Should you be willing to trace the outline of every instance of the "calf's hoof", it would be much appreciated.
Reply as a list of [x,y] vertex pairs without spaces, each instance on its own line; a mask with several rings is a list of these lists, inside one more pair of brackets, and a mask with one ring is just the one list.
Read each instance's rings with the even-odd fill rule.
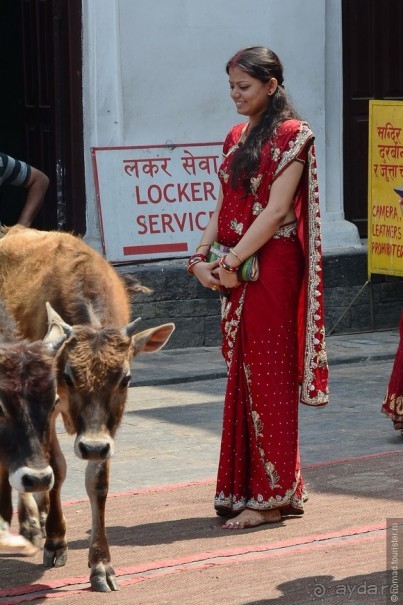
[[103,592],[118,591],[119,589],[116,578],[114,570],[111,565],[99,565],[92,571],[90,579],[92,590],[98,592]]
[[67,561],[67,554],[68,550],[67,546],[63,546],[54,550],[49,549],[45,544],[43,555],[43,565],[48,568],[57,567],[61,567],[65,565]]

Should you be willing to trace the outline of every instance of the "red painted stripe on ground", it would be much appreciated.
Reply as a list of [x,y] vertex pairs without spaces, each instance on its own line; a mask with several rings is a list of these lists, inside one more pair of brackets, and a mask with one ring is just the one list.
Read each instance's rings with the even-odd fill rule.
[[156,561],[151,564],[147,562],[126,568],[120,568],[119,575],[125,575],[131,573],[139,573],[162,567],[192,563],[201,559],[208,559],[220,557],[230,557],[247,554],[253,552],[281,551],[285,549],[292,548],[303,545],[307,545],[335,539],[349,538],[353,536],[365,535],[371,532],[386,531],[386,520],[379,523],[352,528],[321,534],[314,534],[297,538],[291,538],[258,546],[254,545],[243,547],[238,547],[228,548],[221,550],[211,550],[195,554],[190,554],[179,558],[162,560]]
[[[292,540],[283,541],[258,547],[254,546],[201,553],[175,559],[147,562],[133,566],[118,569],[116,574],[119,579],[119,585],[123,587],[147,580],[183,572],[204,569],[212,567],[289,555],[312,551],[320,548],[345,547],[346,541],[350,544],[358,544],[376,540],[384,537],[385,523],[359,528],[325,534]],[[54,581],[46,584],[28,585],[0,591],[0,604],[5,605],[13,605],[30,601],[40,598],[61,598],[73,594],[77,594],[89,590],[88,576]],[[84,586],[80,589],[59,590],[68,586],[80,586]],[[131,575],[137,577],[127,578],[121,577]],[[143,575],[153,571],[152,575]],[[12,597],[5,599],[3,597]]]
[[[303,545],[288,549],[284,552],[277,551],[257,552],[250,556],[232,556],[226,559],[214,560],[214,557],[207,560],[191,566],[181,566],[169,569],[163,568],[160,573],[153,573],[151,577],[143,575],[132,579],[121,579],[119,582],[120,586],[135,584],[139,579],[146,580],[154,579],[160,577],[186,571],[192,571],[209,568],[217,566],[253,561],[278,557],[286,555],[304,553],[322,548],[345,547],[345,541],[332,544],[327,541],[323,543],[317,543],[310,545]],[[358,544],[377,540],[381,537],[384,538],[384,533],[380,536],[376,535],[368,535],[349,539],[349,544]]]

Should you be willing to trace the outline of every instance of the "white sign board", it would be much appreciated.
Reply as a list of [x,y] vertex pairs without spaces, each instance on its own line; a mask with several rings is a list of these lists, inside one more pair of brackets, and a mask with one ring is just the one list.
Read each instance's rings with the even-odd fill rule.
[[221,162],[222,143],[210,143],[163,146],[133,147],[95,147],[91,149],[105,256],[110,262],[124,262],[189,256],[194,250],[216,206],[219,190],[218,169]]

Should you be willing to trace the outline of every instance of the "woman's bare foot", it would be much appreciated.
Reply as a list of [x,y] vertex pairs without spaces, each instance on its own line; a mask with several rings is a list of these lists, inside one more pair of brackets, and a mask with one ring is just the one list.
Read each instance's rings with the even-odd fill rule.
[[279,509],[273,509],[265,511],[261,511],[249,509],[246,509],[233,519],[227,521],[222,527],[225,529],[240,529],[249,528],[269,523],[275,523],[281,521],[281,514]]

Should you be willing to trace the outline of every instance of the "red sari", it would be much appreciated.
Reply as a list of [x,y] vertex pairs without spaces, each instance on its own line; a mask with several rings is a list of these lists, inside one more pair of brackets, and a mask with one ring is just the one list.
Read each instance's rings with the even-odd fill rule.
[[234,247],[256,217],[270,201],[270,189],[273,182],[291,162],[297,159],[305,162],[303,175],[294,198],[294,206],[298,221],[282,227],[258,252],[260,273],[258,281],[245,283],[230,291],[229,297],[222,297],[222,312],[223,354],[229,370],[224,409],[222,439],[215,500],[215,507],[220,514],[239,512],[246,508],[261,510],[280,508],[294,513],[303,512],[303,482],[300,470],[298,438],[298,399],[309,405],[321,406],[328,402],[328,373],[323,322],[323,298],[320,223],[313,135],[306,123],[295,120],[288,120],[279,126],[273,138],[263,146],[259,168],[251,179],[251,193],[246,196],[244,190],[231,188],[230,163],[245,124],[234,126],[224,144],[224,159],[219,171],[224,196],[218,223],[218,242]]
[[395,358],[391,375],[383,403],[381,410],[386,415],[393,421],[394,428],[397,430],[403,429],[403,311],[402,309],[401,314],[399,330],[400,332],[400,338],[398,347]]

